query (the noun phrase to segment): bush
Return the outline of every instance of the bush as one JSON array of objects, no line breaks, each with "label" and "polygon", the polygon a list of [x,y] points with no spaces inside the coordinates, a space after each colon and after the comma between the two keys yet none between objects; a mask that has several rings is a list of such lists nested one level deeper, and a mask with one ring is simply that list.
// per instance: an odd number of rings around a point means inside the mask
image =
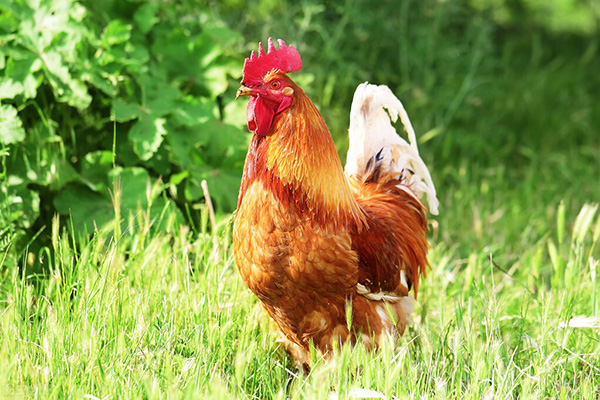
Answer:
[{"label": "bush", "polygon": [[[233,77],[239,78],[242,59],[240,50],[241,36],[201,10],[191,14],[190,9],[164,2],[123,2],[115,1],[80,3],[71,0],[0,2],[0,69],[0,140],[2,144],[3,179],[0,221],[8,221],[3,234],[15,241],[20,251],[33,242],[27,237],[38,231],[45,237],[44,229],[55,212],[72,220],[70,224],[79,233],[89,233],[113,218],[111,192],[119,181],[122,188],[122,208],[133,213],[146,209],[154,216],[170,205],[184,211],[203,198],[201,180],[206,180],[220,211],[233,211],[245,154],[247,137],[241,128],[224,122],[224,109],[228,101],[222,97]],[[161,176],[160,185],[153,184]]]}]

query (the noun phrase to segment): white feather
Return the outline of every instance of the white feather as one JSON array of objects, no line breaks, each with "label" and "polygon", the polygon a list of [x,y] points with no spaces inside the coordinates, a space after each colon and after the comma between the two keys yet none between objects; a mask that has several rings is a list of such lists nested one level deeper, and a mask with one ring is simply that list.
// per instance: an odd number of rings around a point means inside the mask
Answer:
[{"label": "white feather", "polygon": [[365,286],[357,282],[356,286],[357,290],[357,294],[361,295],[370,300],[377,301],[381,301],[383,300],[391,302],[396,302],[402,300],[405,296],[400,295],[395,293],[388,292],[380,290],[380,291],[376,293],[372,292]]},{"label": "white feather", "polygon": [[401,284],[405,286],[408,290],[409,286],[407,282],[406,275],[404,270],[401,270],[400,273],[400,278]]},{"label": "white feather", "polygon": [[[382,169],[384,173],[403,174],[404,179],[400,187],[420,200],[426,194],[429,210],[433,214],[437,215],[439,203],[436,196],[436,191],[428,169],[419,154],[417,146],[416,137],[408,116],[402,104],[387,86],[383,85],[377,86],[366,82],[358,86],[354,95],[350,116],[349,135],[350,139],[345,170],[347,175],[359,178],[365,173],[368,161],[383,149]],[[400,137],[391,123],[390,119],[395,122],[399,115],[408,135],[409,142]],[[411,170],[415,173],[411,175],[407,170]]]}]

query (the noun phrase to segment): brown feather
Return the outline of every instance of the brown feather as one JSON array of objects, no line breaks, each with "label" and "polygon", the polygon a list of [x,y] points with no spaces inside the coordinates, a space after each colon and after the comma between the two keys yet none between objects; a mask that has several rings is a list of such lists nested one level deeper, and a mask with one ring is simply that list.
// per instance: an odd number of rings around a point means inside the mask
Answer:
[{"label": "brown feather", "polygon": [[[423,205],[413,196],[398,187],[399,181],[395,179],[385,179],[378,182],[352,182],[358,201],[366,215],[367,228],[352,235],[353,247],[359,255],[359,282],[375,293],[383,291],[405,296],[414,284],[415,298],[417,294],[420,274],[425,275],[427,244],[426,232],[427,224]],[[405,271],[409,287],[404,287],[400,281],[400,270]]]}]

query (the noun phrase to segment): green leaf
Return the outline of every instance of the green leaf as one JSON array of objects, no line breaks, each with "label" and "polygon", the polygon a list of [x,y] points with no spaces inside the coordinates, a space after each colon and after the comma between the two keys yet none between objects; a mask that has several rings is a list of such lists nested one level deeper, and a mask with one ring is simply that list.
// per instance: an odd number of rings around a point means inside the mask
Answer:
[{"label": "green leaf", "polygon": [[206,137],[204,152],[206,162],[216,168],[229,168],[233,167],[242,169],[248,146],[249,135],[241,128],[223,123],[217,120],[212,120],[199,127]]},{"label": "green leaf", "polygon": [[106,27],[102,35],[101,40],[104,47],[109,48],[116,45],[126,42],[131,38],[131,32],[132,26],[124,23],[119,20],[112,20]]},{"label": "green leaf", "polygon": [[112,103],[112,114],[117,122],[125,122],[136,118],[143,114],[138,104],[130,104],[116,98]]},{"label": "green leaf", "polygon": [[8,59],[6,66],[5,74],[15,83],[19,83],[23,86],[25,99],[27,99],[36,97],[37,89],[40,83],[36,79],[33,74],[42,67],[41,61],[35,55],[28,52],[28,53],[19,55]]},{"label": "green leaf", "polygon": [[188,96],[178,103],[177,106],[174,110],[173,113],[174,120],[179,124],[187,126],[195,126],[206,122],[211,119],[217,118],[218,107],[216,103],[206,98],[201,98]]},{"label": "green leaf", "polygon": [[[77,184],[70,184],[54,198],[54,204],[58,212],[65,216],[71,216],[76,230],[85,229],[89,232],[93,232],[95,228],[101,226],[114,219],[114,206],[109,192],[106,187],[100,192],[96,192],[88,187]],[[148,198],[154,199],[151,192],[148,192],[149,174],[145,169],[137,167],[111,169],[107,176],[110,189],[113,193],[117,186],[121,191],[121,216],[124,217],[137,214],[139,210],[146,210],[148,206]],[[108,155],[100,153],[93,157],[98,159],[88,161],[95,161],[104,164]],[[158,203],[165,205],[164,201]]]},{"label": "green leaf", "polygon": [[58,99],[65,101],[70,105],[82,109],[86,108],[91,102],[91,96],[87,93],[87,88],[83,82],[74,79],[69,71],[69,69],[59,53],[54,51],[50,51],[45,54],[44,63],[48,77],[52,85]]},{"label": "green leaf", "polygon": [[221,25],[210,25],[208,24],[203,27],[203,34],[210,36],[212,40],[218,42],[223,47],[229,47],[233,46],[236,42],[242,39],[244,37],[239,32],[232,30],[225,26]]},{"label": "green leaf", "polygon": [[134,19],[139,28],[141,32],[145,34],[149,32],[156,23],[159,22],[159,18],[156,17],[156,13],[159,5],[156,3],[149,2],[142,5],[137,11],[134,15]]},{"label": "green leaf", "polygon": [[177,101],[181,96],[179,89],[167,83],[163,78],[147,75],[139,80],[141,80],[147,101],[143,102],[143,105],[149,110],[148,113],[153,113],[160,116],[170,113],[177,109],[178,105]]},{"label": "green leaf", "polygon": [[171,172],[170,153],[165,146],[164,142],[157,150],[150,159],[144,162],[143,165],[148,170],[155,172],[160,176],[168,176]]},{"label": "green leaf", "polygon": [[50,164],[46,176],[50,189],[56,191],[60,189],[68,183],[78,179],[79,176],[73,167],[68,161],[61,158],[58,154],[54,153],[49,160]]},{"label": "green leaf", "polygon": [[107,175],[112,168],[113,160],[113,156],[111,152],[107,151],[94,151],[86,154],[81,165],[81,173],[80,175],[81,181],[94,191],[99,192],[106,190],[108,183]]},{"label": "green leaf", "polygon": [[0,202],[2,211],[6,220],[5,222],[14,223],[17,227],[25,229],[29,228],[39,216],[39,211],[40,199],[38,193],[29,189],[26,182],[20,177],[11,174],[6,180],[6,186],[0,189],[3,199],[6,194],[6,201]]},{"label": "green leaf", "polygon": [[102,67],[97,64],[97,60],[90,63],[84,63],[86,69],[81,73],[81,79],[89,83],[93,86],[99,89],[111,98],[115,98],[118,92],[116,83],[118,79],[116,75],[102,69]]},{"label": "green leaf", "polygon": [[111,187],[114,187],[116,181],[120,181],[122,186],[122,203],[123,207],[135,211],[140,205],[143,209],[147,204],[147,189],[149,182],[149,174],[145,169],[138,167],[130,167],[128,168],[117,168],[110,171],[108,175],[111,185]]},{"label": "green leaf", "polygon": [[179,185],[185,179],[189,177],[189,171],[182,171],[182,172],[175,174],[171,175],[169,182],[174,185]]},{"label": "green leaf", "polygon": [[[150,177],[148,173],[145,169],[137,167],[132,167],[128,168],[117,168],[110,171],[109,177],[110,178],[113,189],[118,181],[120,186],[122,191],[121,215],[124,217],[138,215],[142,212],[149,212],[151,220],[157,220],[167,202],[161,195],[161,190],[155,191],[153,189],[156,184]],[[179,212],[176,211],[180,220],[183,220]],[[163,186],[159,183],[159,189]],[[149,208],[149,200],[152,204]]]},{"label": "green leaf", "polygon": [[18,115],[17,110],[11,105],[6,105],[0,104],[0,143],[9,144],[23,141],[25,137],[25,130],[23,129],[22,122]]},{"label": "green leaf", "polygon": [[143,117],[133,125],[128,135],[129,138],[132,142],[135,153],[144,161],[150,159],[158,149],[162,142],[166,131],[164,126],[166,121],[164,118],[158,118],[153,115],[149,115]]},{"label": "green leaf", "polygon": [[76,230],[82,230],[87,229],[88,234],[93,232],[95,227],[100,227],[115,217],[111,201],[107,194],[105,195],[92,191],[88,187],[76,184],[68,185],[68,186],[56,195],[53,202],[54,206],[59,213],[64,216],[71,216]]},{"label": "green leaf", "polygon": [[192,128],[183,126],[170,131],[166,138],[170,147],[171,161],[183,168],[186,168],[191,165],[203,162],[202,155],[201,146],[207,142],[209,138],[203,130],[197,126]]},{"label": "green leaf", "polygon": [[19,23],[18,17],[11,9],[15,6],[8,0],[2,0],[0,3],[0,10],[3,12],[0,12],[0,32],[14,32],[18,29]]},{"label": "green leaf", "polygon": [[22,83],[13,81],[10,77],[0,81],[0,99],[11,99],[20,94],[24,93],[24,88]]},{"label": "green leaf", "polygon": [[188,169],[191,176],[187,179],[184,191],[186,200],[190,201],[196,201],[201,198],[204,198],[204,193],[201,187],[201,181],[206,179],[209,189],[209,194],[218,207],[219,212],[231,212],[236,209],[237,200],[242,174],[240,169],[229,169],[223,168],[217,169],[200,165],[194,165]]},{"label": "green leaf", "polygon": [[225,104],[224,109],[224,117],[223,122],[235,126],[242,127],[244,128],[244,132],[248,132],[246,123],[246,114],[247,102],[239,101],[232,100]]}]

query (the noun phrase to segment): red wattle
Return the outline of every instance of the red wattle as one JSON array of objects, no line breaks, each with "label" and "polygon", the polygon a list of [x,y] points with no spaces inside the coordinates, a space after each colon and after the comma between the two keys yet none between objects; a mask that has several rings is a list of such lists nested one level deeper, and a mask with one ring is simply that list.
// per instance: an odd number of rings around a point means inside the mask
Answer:
[{"label": "red wattle", "polygon": [[250,131],[254,133],[256,132],[257,125],[255,119],[255,107],[257,99],[257,97],[253,96],[252,95],[248,103],[246,112],[247,122]]},{"label": "red wattle", "polygon": [[246,114],[248,126],[250,131],[261,136],[265,136],[269,130],[275,114],[275,111],[264,104],[259,95],[255,96],[252,96],[247,107]]}]

